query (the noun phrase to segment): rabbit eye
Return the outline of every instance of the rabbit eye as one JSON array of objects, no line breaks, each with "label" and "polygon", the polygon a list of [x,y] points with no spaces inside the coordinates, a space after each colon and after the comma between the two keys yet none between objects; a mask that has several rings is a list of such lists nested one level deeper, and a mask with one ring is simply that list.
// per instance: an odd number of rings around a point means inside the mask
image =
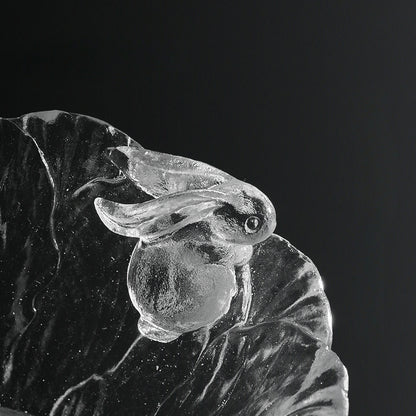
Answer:
[{"label": "rabbit eye", "polygon": [[260,219],[256,216],[251,216],[247,218],[245,222],[245,231],[248,233],[253,233],[257,231],[260,228],[261,224],[261,223]]}]

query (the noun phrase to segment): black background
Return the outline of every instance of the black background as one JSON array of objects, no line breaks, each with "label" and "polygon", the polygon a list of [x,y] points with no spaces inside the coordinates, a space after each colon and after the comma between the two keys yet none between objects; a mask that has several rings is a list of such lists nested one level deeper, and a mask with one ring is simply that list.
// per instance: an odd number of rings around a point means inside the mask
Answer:
[{"label": "black background", "polygon": [[7,118],[39,110],[58,109],[96,116],[123,130],[147,148],[203,160],[253,184],[265,192],[275,204],[278,214],[277,232],[313,259],[321,272],[334,314],[334,349],[349,369],[351,415],[413,414],[413,353],[415,273],[409,262],[413,254],[415,173],[416,89],[416,6],[363,2],[203,2],[172,4],[104,1],[96,5],[72,2],[7,6],[1,13],[1,62],[2,76],[0,114]]}]

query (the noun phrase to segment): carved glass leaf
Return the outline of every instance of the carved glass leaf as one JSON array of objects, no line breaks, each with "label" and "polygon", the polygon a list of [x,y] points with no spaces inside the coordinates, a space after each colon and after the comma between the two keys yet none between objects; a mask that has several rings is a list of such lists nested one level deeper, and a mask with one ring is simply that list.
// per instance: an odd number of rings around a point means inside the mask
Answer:
[{"label": "carved glass leaf", "polygon": [[[332,334],[330,311],[319,274],[311,261],[281,237],[274,235],[254,246],[253,253],[242,251],[235,259],[235,286],[231,302],[212,324],[184,332],[170,342],[160,343],[140,335],[137,328],[139,313],[131,303],[126,282],[127,267],[138,239],[114,234],[103,225],[94,208],[94,201],[97,197],[123,204],[142,203],[157,195],[160,181],[148,182],[153,192],[145,193],[148,188],[138,186],[130,168],[110,158],[108,148],[140,149],[140,145],[123,133],[104,122],[90,117],[56,111],[26,115],[20,119],[0,119],[1,201],[0,288],[2,384],[0,391],[1,406],[40,415],[269,415],[290,416],[301,415],[340,416],[348,413],[347,373],[337,356],[330,350]],[[181,239],[191,232],[185,227]],[[167,180],[163,189],[172,190]],[[0,414],[8,414],[9,410],[0,409]]]}]

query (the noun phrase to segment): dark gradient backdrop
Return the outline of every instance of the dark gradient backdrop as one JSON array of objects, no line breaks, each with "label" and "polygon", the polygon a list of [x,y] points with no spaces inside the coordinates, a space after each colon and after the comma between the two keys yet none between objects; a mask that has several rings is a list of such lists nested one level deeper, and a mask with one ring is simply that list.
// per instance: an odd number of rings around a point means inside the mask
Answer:
[{"label": "dark gradient backdrop", "polygon": [[49,5],[33,4],[28,9],[22,4],[3,9],[0,15],[2,80],[0,102],[0,115],[11,117],[38,110],[59,109],[95,116],[113,124],[149,148],[203,160],[259,187],[275,202],[278,214],[278,232],[313,259],[323,276],[334,313],[334,348],[350,372],[351,415],[412,415],[414,378],[414,304],[415,274],[410,265],[414,244],[400,235],[405,230],[414,231],[413,209],[415,182],[414,172],[416,117],[416,6],[373,2],[277,2],[197,2],[167,6],[161,2],[146,4],[103,1],[95,6],[81,2],[55,2]]}]

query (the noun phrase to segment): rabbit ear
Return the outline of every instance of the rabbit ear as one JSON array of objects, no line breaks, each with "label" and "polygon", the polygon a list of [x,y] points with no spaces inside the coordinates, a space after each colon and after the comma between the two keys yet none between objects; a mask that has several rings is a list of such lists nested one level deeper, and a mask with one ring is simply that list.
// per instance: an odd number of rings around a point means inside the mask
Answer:
[{"label": "rabbit ear", "polygon": [[210,190],[197,190],[168,195],[139,204],[122,204],[100,198],[96,198],[94,202],[96,210],[100,218],[106,227],[113,232],[128,237],[139,238],[145,242],[149,242],[169,236],[187,225],[201,221],[213,214],[213,212],[224,204],[225,198],[224,194],[218,191]]},{"label": "rabbit ear", "polygon": [[191,190],[202,189],[207,189],[223,183],[227,181],[235,180],[232,176],[222,171],[204,163],[187,158],[146,150],[140,146],[121,146],[113,148],[108,148],[107,153],[108,157],[114,165],[124,173],[136,186],[152,196],[157,197],[169,194]]}]

